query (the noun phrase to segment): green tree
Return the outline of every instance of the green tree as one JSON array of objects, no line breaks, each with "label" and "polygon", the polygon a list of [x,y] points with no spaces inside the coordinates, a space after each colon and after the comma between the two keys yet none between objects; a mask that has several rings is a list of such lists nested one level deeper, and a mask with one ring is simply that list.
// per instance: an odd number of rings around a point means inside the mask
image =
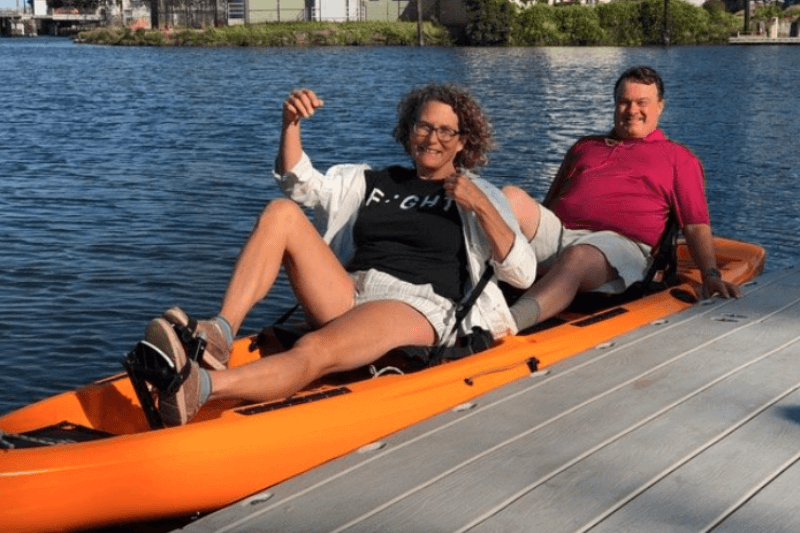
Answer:
[{"label": "green tree", "polygon": [[557,7],[555,11],[557,19],[560,25],[560,32],[568,36],[568,42],[564,44],[575,45],[597,45],[607,43],[607,32],[600,25],[600,19],[598,15],[597,10],[593,7],[581,5],[568,5],[561,7]]},{"label": "green tree", "polygon": [[516,6],[507,0],[466,0],[467,22],[465,33],[468,44],[478,46],[493,46],[513,44],[513,37],[515,33],[516,15]]},{"label": "green tree", "polygon": [[577,5],[557,6],[551,6],[543,3],[534,5],[521,11],[518,16],[518,43],[532,46],[575,45],[598,45],[607,43],[609,39],[606,31],[602,28],[597,10],[593,7]]},{"label": "green tree", "polygon": [[704,3],[702,7],[709,15],[708,42],[723,42],[738,31],[742,26],[741,18],[727,11],[724,3],[720,0],[711,0]]},{"label": "green tree", "polygon": [[[709,42],[710,27],[711,18],[708,11],[683,1],[671,1],[670,22],[671,42],[675,44],[701,44]],[[657,3],[660,0],[650,0]]]},{"label": "green tree", "polygon": [[644,40],[643,28],[639,21],[639,3],[630,1],[618,1],[598,5],[596,9],[601,27],[605,29],[611,44],[626,46],[641,45]]},{"label": "green tree", "polygon": [[556,16],[555,9],[549,5],[539,3],[520,11],[518,18],[518,30],[517,34],[519,43],[528,46],[539,46],[556,45],[561,44],[567,40],[568,36],[562,33],[560,29],[560,24]]},{"label": "green tree", "polygon": [[768,20],[771,18],[776,17],[780,18],[783,16],[783,12],[782,8],[776,5],[765,5],[767,6],[756,7],[754,14],[754,20]]},{"label": "green tree", "polygon": [[[645,0],[641,2],[624,0],[601,5],[597,7],[601,26],[607,30],[611,42],[620,45],[652,45],[661,43],[664,20],[664,7],[663,0]],[[725,42],[730,35],[734,34],[739,23],[735,16],[726,12],[713,4],[705,8],[697,7],[682,0],[670,0],[670,6],[668,24],[671,44],[700,44],[712,42]]]}]

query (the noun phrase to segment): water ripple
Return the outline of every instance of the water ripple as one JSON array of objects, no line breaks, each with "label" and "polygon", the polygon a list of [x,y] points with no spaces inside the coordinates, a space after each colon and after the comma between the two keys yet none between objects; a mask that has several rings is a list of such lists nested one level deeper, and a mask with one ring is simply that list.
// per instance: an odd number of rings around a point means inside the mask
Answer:
[{"label": "water ripple", "polygon": [[[66,39],[41,38],[34,40],[0,39],[0,71],[16,73],[4,81],[0,148],[0,413],[119,370],[121,356],[135,343],[148,319],[175,303],[200,316],[215,312],[239,249],[264,203],[279,195],[269,171],[276,150],[282,99],[298,85],[316,88],[327,104],[305,127],[306,149],[320,168],[339,162],[368,162],[376,166],[406,162],[405,153],[390,139],[397,101],[410,87],[436,80],[464,84],[477,95],[494,119],[499,147],[484,175],[495,184],[517,183],[540,197],[545,193],[565,151],[583,134],[609,131],[612,113],[611,89],[619,72],[631,64],[650,63],[666,75],[668,103],[661,123],[670,136],[692,147],[705,163],[713,222],[720,233],[764,244],[770,255],[769,269],[795,264],[798,260],[800,157],[796,149],[797,121],[789,114],[796,106],[800,59],[787,47],[460,49],[372,48],[187,50],[75,46]],[[286,280],[281,278],[267,301],[253,312],[244,327],[254,331],[294,303]]]}]

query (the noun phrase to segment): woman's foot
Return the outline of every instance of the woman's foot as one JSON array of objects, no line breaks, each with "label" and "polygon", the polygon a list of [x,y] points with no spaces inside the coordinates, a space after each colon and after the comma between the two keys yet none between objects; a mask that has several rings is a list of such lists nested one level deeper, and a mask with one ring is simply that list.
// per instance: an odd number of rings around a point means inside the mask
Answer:
[{"label": "woman's foot", "polygon": [[185,424],[195,416],[201,407],[200,394],[200,368],[196,362],[188,360],[185,349],[171,323],[163,318],[156,318],[149,323],[145,331],[144,340],[159,351],[164,360],[172,367],[176,374],[176,381],[166,390],[159,390],[158,411],[166,428]]},{"label": "woman's foot", "polygon": [[231,345],[226,338],[222,328],[215,320],[205,320],[195,321],[179,307],[172,307],[162,315],[169,323],[188,328],[194,337],[204,336],[206,343],[206,348],[201,360],[210,370],[225,370],[230,357]]}]

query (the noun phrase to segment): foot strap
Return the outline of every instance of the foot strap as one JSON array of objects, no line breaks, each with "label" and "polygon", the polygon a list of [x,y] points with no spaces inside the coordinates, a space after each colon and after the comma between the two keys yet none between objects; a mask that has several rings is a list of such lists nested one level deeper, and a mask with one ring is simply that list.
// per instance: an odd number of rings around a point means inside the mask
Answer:
[{"label": "foot strap", "polygon": [[191,361],[199,361],[205,351],[206,343],[204,339],[194,337],[190,331],[192,323],[187,327],[177,325],[173,326],[187,354],[187,363],[180,369],[176,369],[172,359],[156,346],[144,340],[138,342],[132,351],[128,353],[123,361],[123,365],[130,379],[143,410],[148,423],[151,429],[159,429],[165,427],[154,402],[151,387],[166,395],[174,393],[186,380],[189,376],[191,371]]}]

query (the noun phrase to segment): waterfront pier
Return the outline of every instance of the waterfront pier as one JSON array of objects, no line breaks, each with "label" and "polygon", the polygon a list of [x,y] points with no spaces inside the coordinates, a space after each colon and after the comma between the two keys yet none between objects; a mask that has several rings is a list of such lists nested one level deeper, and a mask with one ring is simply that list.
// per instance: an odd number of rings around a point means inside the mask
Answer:
[{"label": "waterfront pier", "polygon": [[800,284],[795,267],[765,275],[744,286],[745,297],[731,300],[712,299],[587,351],[297,477],[267,489],[185,526],[180,533],[215,533],[249,531],[289,533],[467,531],[471,533],[513,531],[560,533],[588,532],[797,533],[800,492]]}]

